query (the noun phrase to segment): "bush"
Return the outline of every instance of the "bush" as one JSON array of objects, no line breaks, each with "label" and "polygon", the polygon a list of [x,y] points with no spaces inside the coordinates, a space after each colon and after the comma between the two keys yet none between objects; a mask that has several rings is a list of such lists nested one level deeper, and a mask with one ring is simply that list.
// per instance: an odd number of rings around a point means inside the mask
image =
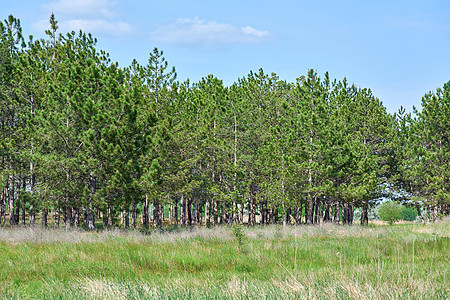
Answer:
[{"label": "bush", "polygon": [[245,235],[242,226],[236,224],[232,226],[231,229],[238,243],[238,250],[241,252],[243,250],[244,240]]},{"label": "bush", "polygon": [[402,206],[394,202],[386,202],[381,205],[381,206],[378,212],[378,216],[379,215],[381,220],[386,221],[391,225],[395,222],[402,219],[402,210],[403,210]]},{"label": "bush", "polygon": [[417,217],[418,214],[416,209],[412,207],[403,207],[403,209],[401,213],[402,220],[409,221],[415,221]]}]

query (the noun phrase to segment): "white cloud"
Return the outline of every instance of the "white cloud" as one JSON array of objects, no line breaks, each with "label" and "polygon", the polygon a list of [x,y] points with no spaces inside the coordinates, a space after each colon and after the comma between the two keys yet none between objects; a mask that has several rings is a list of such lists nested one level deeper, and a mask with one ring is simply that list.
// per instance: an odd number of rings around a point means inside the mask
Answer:
[{"label": "white cloud", "polygon": [[242,32],[247,35],[251,36],[252,35],[259,38],[264,38],[269,36],[270,35],[268,31],[260,31],[256,29],[249,26],[248,26],[241,28]]},{"label": "white cloud", "polygon": [[171,24],[159,27],[151,33],[151,39],[157,42],[169,44],[208,47],[206,48],[216,47],[220,45],[240,43],[258,43],[271,40],[273,36],[267,31],[261,31],[249,26],[239,28],[229,24],[223,24],[212,21],[207,22],[194,17],[193,19],[179,19]]},{"label": "white cloud", "polygon": [[61,23],[61,28],[65,31],[76,31],[81,30],[87,32],[99,34],[103,34],[115,36],[121,36],[129,34],[135,29],[129,24],[121,21],[115,22],[110,22],[103,20],[72,20]]},{"label": "white cloud", "polygon": [[[87,33],[91,33],[95,36],[102,35],[115,36],[117,37],[122,36],[126,36],[135,32],[135,28],[131,25],[127,23],[119,21],[115,22],[112,22],[104,20],[94,20],[75,19],[71,20],[58,22],[59,32],[64,33],[73,31],[77,32],[80,30]],[[43,32],[45,30],[49,29],[49,21],[41,21],[34,24],[35,29]]]},{"label": "white cloud", "polygon": [[[85,20],[79,19],[77,20],[71,20],[58,22],[59,32],[64,33],[73,31],[77,32],[81,30],[87,33],[92,33],[94,36],[105,35],[118,37],[125,36],[132,34],[136,31],[134,27],[127,23],[118,21],[119,22],[110,22],[103,20]],[[49,22],[45,20],[33,23],[33,28],[37,31],[43,32],[51,27],[50,26]]]},{"label": "white cloud", "polygon": [[70,16],[84,16],[82,17],[95,16],[105,18],[111,18],[117,16],[118,14],[114,7],[118,6],[116,1],[106,0],[57,0],[41,5],[41,9],[47,13],[54,12],[57,17],[59,13],[60,14]]},{"label": "white cloud", "polygon": [[[119,37],[127,36],[137,31],[134,27],[128,23],[118,20],[117,19],[120,14],[117,8],[117,2],[114,0],[55,0],[42,5],[41,8],[48,16],[53,12],[58,22],[59,32],[63,33],[82,30],[84,32],[93,34],[97,36],[105,35]],[[37,22],[33,24],[33,28],[42,32],[50,27],[48,19]]]}]

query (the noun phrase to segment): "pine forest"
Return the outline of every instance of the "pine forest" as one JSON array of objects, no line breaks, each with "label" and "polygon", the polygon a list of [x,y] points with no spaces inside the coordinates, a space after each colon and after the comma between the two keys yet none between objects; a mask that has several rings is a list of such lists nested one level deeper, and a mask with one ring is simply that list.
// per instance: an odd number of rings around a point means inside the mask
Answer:
[{"label": "pine forest", "polygon": [[2,226],[34,225],[84,228],[88,230],[119,227],[148,229],[171,225],[191,227],[198,226],[212,227],[220,224],[281,225],[335,223],[368,225],[370,208],[383,199],[388,198],[413,208],[423,222],[432,222],[449,214],[450,192],[450,81],[436,91],[424,92],[420,108],[408,113],[404,108],[391,115],[369,88],[361,87],[345,79],[333,79],[328,73],[318,74],[312,69],[291,83],[281,79],[275,73],[267,74],[261,69],[239,78],[229,87],[212,74],[197,82],[179,81],[175,71],[159,48],[149,49],[148,64],[142,65],[135,60],[127,67],[121,67],[104,51],[96,48],[96,39],[90,34],[81,32],[59,33],[57,20],[51,15],[45,39],[36,40],[23,34],[20,21],[11,15],[0,24],[0,222]]}]

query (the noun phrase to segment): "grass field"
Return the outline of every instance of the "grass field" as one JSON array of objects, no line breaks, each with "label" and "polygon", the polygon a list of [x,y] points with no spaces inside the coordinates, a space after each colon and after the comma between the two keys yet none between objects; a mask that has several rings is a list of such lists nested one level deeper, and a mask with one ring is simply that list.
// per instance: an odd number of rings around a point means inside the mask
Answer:
[{"label": "grass field", "polygon": [[368,227],[327,225],[321,226],[280,227],[276,226],[234,229],[228,227],[185,229],[177,229],[170,232],[155,232],[148,235],[131,231],[109,231],[90,233],[84,231],[31,228],[0,229],[0,297],[20,299],[34,298],[53,299],[211,299],[402,299],[449,299],[450,222],[448,220],[426,225],[414,224],[404,224],[391,226],[373,225]]}]

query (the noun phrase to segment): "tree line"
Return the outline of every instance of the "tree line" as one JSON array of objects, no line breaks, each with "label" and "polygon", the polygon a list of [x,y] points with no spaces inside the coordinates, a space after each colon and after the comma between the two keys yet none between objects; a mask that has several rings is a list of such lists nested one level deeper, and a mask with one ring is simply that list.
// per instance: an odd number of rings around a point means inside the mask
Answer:
[{"label": "tree line", "polygon": [[96,49],[96,39],[84,32],[59,34],[56,18],[52,14],[46,39],[25,41],[19,19],[10,16],[0,24],[0,192],[0,222],[12,225],[41,223],[46,227],[50,218],[58,226],[85,226],[92,231],[100,222],[106,227],[121,225],[127,227],[159,227],[164,222],[187,226],[237,223],[260,224],[311,224],[329,222],[352,225],[354,208],[361,208],[361,224],[368,224],[368,208],[381,197],[390,197],[416,208],[422,220],[433,220],[449,213],[450,190],[449,183],[450,82],[422,97],[422,110],[407,114],[403,108],[391,116],[369,89],[350,84],[346,79],[332,80],[326,72],[322,78],[312,69],[292,83],[281,79],[274,73],[266,74],[262,69],[250,73],[228,86],[211,74],[194,83],[177,81],[175,68],[170,68],[162,52],[156,48],[151,52],[146,66],[135,61],[123,68],[113,62],[105,51]]}]

